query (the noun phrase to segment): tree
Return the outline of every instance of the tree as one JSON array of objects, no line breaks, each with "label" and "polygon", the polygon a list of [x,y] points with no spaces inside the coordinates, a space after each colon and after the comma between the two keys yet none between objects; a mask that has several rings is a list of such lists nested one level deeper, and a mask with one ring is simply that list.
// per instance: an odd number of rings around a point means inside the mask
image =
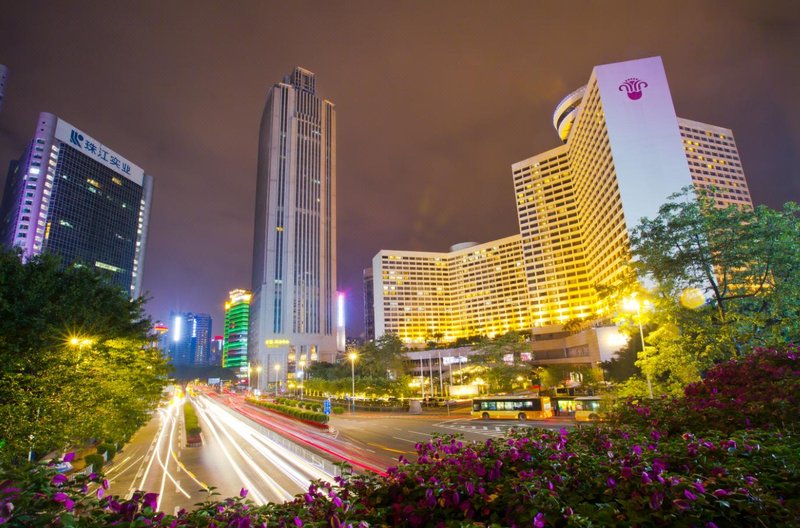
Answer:
[{"label": "tree", "polygon": [[530,345],[521,334],[512,331],[492,339],[484,338],[476,347],[476,354],[470,358],[470,362],[480,367],[478,374],[488,382],[490,392],[503,392],[528,385],[533,373],[532,367],[522,361],[522,353],[531,352]]},{"label": "tree", "polygon": [[57,258],[50,256],[35,257],[23,264],[16,252],[1,252],[0,257],[0,438],[7,444],[0,451],[0,460],[22,459],[30,449],[42,453],[93,438],[105,438],[118,441],[131,434],[143,423],[160,398],[167,371],[166,363],[157,349],[146,348],[150,323],[143,313],[143,299],[130,300],[120,288],[108,284],[104,277],[85,266],[72,266],[62,269]]},{"label": "tree", "polygon": [[[687,383],[698,380],[702,372],[717,362],[741,356],[758,346],[779,346],[800,339],[800,234],[799,207],[793,203],[786,204],[782,210],[773,210],[763,206],[750,210],[717,207],[706,193],[695,195],[692,188],[686,188],[663,205],[654,219],[644,219],[630,236],[634,265],[640,279],[655,286],[652,292],[654,307],[652,321],[657,327],[648,340],[648,347],[636,365],[664,385],[668,392],[674,392]],[[708,301],[695,309],[680,301],[689,291],[699,291]]]},{"label": "tree", "polygon": [[356,368],[362,376],[382,377],[392,379],[397,379],[407,374],[407,368],[405,360],[405,349],[401,340],[394,334],[390,333],[382,336],[375,341],[366,343],[358,353],[359,359],[356,364]]}]

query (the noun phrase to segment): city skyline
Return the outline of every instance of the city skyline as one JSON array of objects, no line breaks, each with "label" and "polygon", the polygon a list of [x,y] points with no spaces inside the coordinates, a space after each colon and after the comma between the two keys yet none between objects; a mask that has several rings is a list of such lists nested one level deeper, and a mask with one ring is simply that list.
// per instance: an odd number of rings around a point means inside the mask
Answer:
[{"label": "city skyline", "polygon": [[[714,3],[689,3],[696,17],[676,7],[583,5],[568,27],[556,22],[564,17],[560,4],[458,7],[452,30],[441,30],[456,4],[382,10],[354,4],[348,9],[245,5],[248,16],[212,11],[210,5],[187,11],[179,6],[121,6],[110,12],[101,3],[67,7],[56,3],[36,9],[21,3],[9,5],[0,27],[0,63],[9,67],[0,121],[0,175],[24,146],[32,122],[41,111],[51,112],[99,137],[157,175],[143,286],[153,299],[147,307],[154,319],[165,319],[170,310],[201,310],[220,320],[227,290],[249,287],[257,121],[266,88],[298,63],[318,74],[323,92],[337,103],[339,120],[339,235],[339,289],[348,292],[348,333],[361,333],[361,273],[381,247],[440,252],[461,241],[487,242],[515,232],[516,214],[507,167],[528,155],[559,146],[548,123],[553,107],[563,95],[583,82],[590,66],[656,55],[663,56],[679,114],[734,130],[754,203],[779,207],[783,201],[800,199],[798,176],[798,107],[789,88],[799,83],[790,50],[796,48],[798,20],[786,2],[754,7],[745,2],[728,4],[722,13]],[[543,22],[538,31],[527,30],[530,20]],[[106,27],[104,15],[113,15],[118,24]],[[140,26],[148,26],[148,39],[141,39]],[[562,47],[565,33],[573,41]]]}]

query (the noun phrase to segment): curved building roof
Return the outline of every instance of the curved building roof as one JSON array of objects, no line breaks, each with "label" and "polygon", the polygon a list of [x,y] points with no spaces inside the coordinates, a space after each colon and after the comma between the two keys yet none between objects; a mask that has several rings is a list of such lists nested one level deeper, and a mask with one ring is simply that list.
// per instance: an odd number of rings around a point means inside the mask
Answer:
[{"label": "curved building roof", "polygon": [[587,86],[582,86],[565,97],[557,104],[553,116],[553,124],[561,140],[565,143],[576,116],[578,107],[579,107]]}]

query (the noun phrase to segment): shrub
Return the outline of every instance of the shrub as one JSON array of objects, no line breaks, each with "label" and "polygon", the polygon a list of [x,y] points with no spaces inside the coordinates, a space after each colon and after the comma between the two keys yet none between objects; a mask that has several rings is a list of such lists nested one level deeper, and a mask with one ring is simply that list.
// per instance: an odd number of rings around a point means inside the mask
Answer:
[{"label": "shrub", "polygon": [[105,462],[104,458],[103,458],[102,454],[91,454],[85,456],[84,460],[87,466],[91,465],[93,470],[97,472],[101,469]]},{"label": "shrub", "polygon": [[96,446],[97,453],[101,455],[105,453],[108,461],[112,460],[116,453],[116,448],[113,444],[109,443],[101,443]]},{"label": "shrub", "polygon": [[758,349],[742,359],[719,364],[708,371],[703,380],[686,386],[684,398],[673,397],[642,401],[630,399],[617,407],[612,416],[612,423],[658,428],[663,433],[680,433],[691,430],[694,434],[710,431],[732,432],[741,429],[752,429],[797,428],[800,418],[797,410],[800,405],[800,352],[796,346],[790,346],[786,350]]},{"label": "shrub", "polygon": [[343,414],[345,410],[344,407],[340,406],[333,406],[332,409],[331,408],[333,414]]},{"label": "shrub", "polygon": [[329,419],[328,415],[321,413],[290,406],[286,405],[276,404],[251,398],[247,398],[246,402],[256,405],[288,415],[303,420],[324,424],[328,423]]},{"label": "shrub", "polygon": [[199,425],[199,422],[194,409],[191,403],[187,402],[184,405],[184,419],[186,434],[187,438],[191,436],[195,436],[201,434],[201,429]]}]

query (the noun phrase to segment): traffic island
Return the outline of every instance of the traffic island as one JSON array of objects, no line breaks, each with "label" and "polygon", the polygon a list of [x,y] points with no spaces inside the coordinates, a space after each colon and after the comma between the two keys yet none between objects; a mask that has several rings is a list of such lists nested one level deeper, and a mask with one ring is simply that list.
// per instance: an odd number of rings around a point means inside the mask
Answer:
[{"label": "traffic island", "polygon": [[203,445],[202,437],[202,433],[197,416],[191,403],[187,402],[184,405],[184,421],[186,441],[186,447],[199,447]]}]

